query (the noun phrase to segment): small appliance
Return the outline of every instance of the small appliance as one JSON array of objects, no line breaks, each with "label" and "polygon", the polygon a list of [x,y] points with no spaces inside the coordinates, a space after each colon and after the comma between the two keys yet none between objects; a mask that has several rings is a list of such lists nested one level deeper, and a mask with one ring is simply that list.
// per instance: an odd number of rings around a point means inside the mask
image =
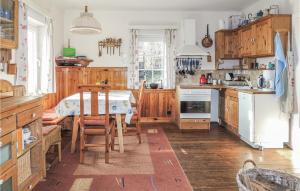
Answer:
[{"label": "small appliance", "polygon": [[257,79],[257,86],[260,90],[261,89],[266,87],[266,81],[264,77],[262,76],[264,75],[259,75],[259,77]]},{"label": "small appliance", "polygon": [[234,76],[233,73],[226,73],[225,75],[225,79],[226,81],[230,81],[233,80]]},{"label": "small appliance", "polygon": [[207,79],[203,73],[200,78],[200,84],[207,84]]}]

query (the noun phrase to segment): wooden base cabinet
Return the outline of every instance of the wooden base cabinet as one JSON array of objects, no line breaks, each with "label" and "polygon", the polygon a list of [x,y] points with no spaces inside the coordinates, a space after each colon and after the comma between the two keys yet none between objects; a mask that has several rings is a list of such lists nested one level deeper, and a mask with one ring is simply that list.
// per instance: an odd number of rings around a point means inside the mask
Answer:
[{"label": "wooden base cabinet", "polygon": [[[42,179],[42,164],[43,160],[42,147],[42,140],[41,142],[42,134],[41,130],[42,124],[41,116],[42,110],[42,97],[24,97],[13,97],[4,99],[0,99],[0,127],[1,131],[0,142],[0,190],[11,191],[21,191],[32,190],[37,183]],[[32,137],[30,143],[28,137]]]},{"label": "wooden base cabinet", "polygon": [[239,123],[238,115],[239,117],[238,108],[239,108],[238,101],[238,93],[236,90],[226,89],[227,90],[222,90],[220,93],[220,98],[219,109],[220,107],[219,113],[220,119],[220,123],[233,133],[237,135],[238,135],[238,121]]},{"label": "wooden base cabinet", "polygon": [[16,191],[18,190],[17,181],[17,169],[15,165],[8,170],[0,173],[0,190],[3,191]]}]

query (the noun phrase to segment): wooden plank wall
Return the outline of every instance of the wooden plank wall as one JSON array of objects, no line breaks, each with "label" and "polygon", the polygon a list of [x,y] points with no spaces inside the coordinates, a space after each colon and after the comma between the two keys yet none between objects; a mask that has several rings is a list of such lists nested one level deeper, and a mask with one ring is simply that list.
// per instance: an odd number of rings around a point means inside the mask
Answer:
[{"label": "wooden plank wall", "polygon": [[[155,90],[147,89],[145,91],[144,100],[142,108],[142,112],[143,122],[175,122],[175,118],[177,109],[176,105],[176,91],[172,89],[168,90],[159,89]],[[138,90],[133,90],[133,94],[137,99],[138,91]]]},{"label": "wooden plank wall", "polygon": [[110,85],[112,89],[127,89],[127,68],[121,68],[115,67],[111,68],[107,67],[89,67],[85,68],[81,67],[56,67],[56,87],[57,99],[58,101],[73,94],[78,92],[78,84],[96,84],[97,82],[101,82],[107,80]]},{"label": "wooden plank wall", "polygon": [[[44,97],[44,109],[49,109],[54,107],[61,100],[66,97],[78,92],[77,84],[95,84],[102,81],[107,80],[112,87],[112,89],[121,90],[127,89],[127,68],[91,67],[84,68],[78,67],[56,67],[56,93],[48,94]],[[142,115],[144,122],[173,122],[175,118],[176,107],[175,94],[175,90],[161,90],[159,89],[155,90],[145,89],[145,100],[143,104]],[[138,90],[132,90],[133,94],[137,98],[138,94]]]}]

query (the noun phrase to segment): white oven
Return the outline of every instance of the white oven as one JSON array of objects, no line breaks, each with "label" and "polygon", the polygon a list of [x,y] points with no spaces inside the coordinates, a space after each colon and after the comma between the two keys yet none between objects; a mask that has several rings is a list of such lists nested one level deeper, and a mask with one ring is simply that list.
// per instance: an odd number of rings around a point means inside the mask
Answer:
[{"label": "white oven", "polygon": [[210,89],[180,89],[179,97],[180,105],[180,118],[211,118],[211,100],[212,90]]}]

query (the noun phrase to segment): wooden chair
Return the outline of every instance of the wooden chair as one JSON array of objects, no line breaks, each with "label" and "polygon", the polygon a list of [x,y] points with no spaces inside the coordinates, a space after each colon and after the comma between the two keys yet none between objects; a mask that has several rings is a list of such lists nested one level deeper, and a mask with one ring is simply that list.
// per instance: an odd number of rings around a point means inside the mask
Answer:
[{"label": "wooden chair", "polygon": [[[80,93],[80,116],[79,120],[80,128],[80,163],[83,163],[84,159],[84,151],[90,147],[96,147],[105,146],[105,163],[109,163],[109,150],[111,145],[111,141],[114,137],[113,135],[111,139],[111,134],[115,129],[115,119],[110,118],[109,111],[109,90],[110,86],[106,85],[80,85],[78,86]],[[84,100],[83,96],[84,92],[90,92],[91,96],[91,115],[85,115],[84,108]],[[105,114],[100,116],[98,109],[98,93],[104,93],[105,97]],[[87,142],[87,136],[97,136],[105,134],[105,144],[93,144]]]},{"label": "wooden chair", "polygon": [[123,129],[126,136],[127,131],[134,130],[136,130],[136,134],[138,138],[139,144],[141,144],[141,130],[142,132],[141,125],[141,118],[142,106],[144,98],[144,93],[145,85],[146,81],[144,79],[141,83],[139,90],[138,96],[138,100],[136,104],[132,106],[133,110],[133,115],[129,125],[133,125],[136,127],[134,128],[127,128],[127,125],[125,121],[125,116],[123,116]]}]

